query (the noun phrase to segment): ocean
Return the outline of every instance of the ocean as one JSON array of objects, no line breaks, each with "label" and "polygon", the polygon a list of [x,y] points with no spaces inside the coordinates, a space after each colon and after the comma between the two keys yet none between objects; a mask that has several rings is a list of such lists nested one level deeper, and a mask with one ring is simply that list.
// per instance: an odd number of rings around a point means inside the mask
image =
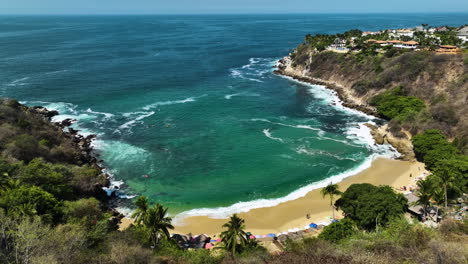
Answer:
[{"label": "ocean", "polygon": [[372,30],[417,26],[423,23],[434,25],[461,25],[468,21],[468,14],[341,15],[238,15],[130,16],[0,16],[0,96],[14,98],[29,105],[41,105],[61,112],[53,121],[71,118],[78,120],[72,126],[83,134],[96,134],[95,148],[112,176],[112,187],[119,186],[118,196],[129,201],[137,195],[145,195],[153,202],[158,202],[170,208],[171,214],[187,213],[220,217],[257,207],[268,206],[300,197],[310,190],[341,179],[370,166],[371,161],[378,156],[395,157],[399,154],[389,146],[375,146],[365,122],[379,123],[383,121],[343,107],[333,92],[321,86],[303,84],[272,74],[275,63],[299,44],[307,33],[336,33],[351,29]]}]

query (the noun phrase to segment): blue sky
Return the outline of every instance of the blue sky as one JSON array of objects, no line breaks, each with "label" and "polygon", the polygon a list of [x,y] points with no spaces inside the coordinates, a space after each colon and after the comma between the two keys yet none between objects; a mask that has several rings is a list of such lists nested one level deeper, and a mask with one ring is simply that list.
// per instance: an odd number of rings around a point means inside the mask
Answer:
[{"label": "blue sky", "polygon": [[468,0],[394,0],[390,1],[372,0],[258,0],[0,0],[0,14],[7,14],[186,14],[249,13],[377,13],[391,13],[438,12],[468,12]]}]

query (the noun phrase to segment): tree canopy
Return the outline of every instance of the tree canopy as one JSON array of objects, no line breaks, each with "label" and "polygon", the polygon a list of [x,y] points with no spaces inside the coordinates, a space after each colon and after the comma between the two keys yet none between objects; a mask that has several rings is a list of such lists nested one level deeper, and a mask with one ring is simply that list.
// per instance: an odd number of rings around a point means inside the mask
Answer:
[{"label": "tree canopy", "polygon": [[401,216],[405,211],[407,204],[406,198],[401,194],[394,192],[390,186],[376,186],[365,183],[363,184],[353,184],[342,194],[341,198],[336,201],[335,205],[344,212],[345,216],[355,221],[358,227],[369,230],[375,229],[379,225],[385,226],[391,219]]}]

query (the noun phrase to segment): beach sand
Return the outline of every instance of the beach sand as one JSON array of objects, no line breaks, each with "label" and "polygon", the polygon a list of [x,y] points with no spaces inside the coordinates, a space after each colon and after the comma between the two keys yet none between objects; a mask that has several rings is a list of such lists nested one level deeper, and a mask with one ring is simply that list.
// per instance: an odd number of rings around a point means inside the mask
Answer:
[{"label": "beach sand", "polygon": [[[312,222],[318,223],[327,221],[331,215],[330,201],[328,197],[324,199],[320,194],[320,188],[307,193],[304,197],[294,200],[282,203],[277,206],[253,209],[245,213],[238,213],[239,217],[245,219],[246,230],[254,234],[263,235],[263,234],[284,232],[293,228],[302,228]],[[338,184],[342,192],[352,184],[357,183],[370,183],[376,185],[390,185],[396,189],[405,186],[415,185],[415,179],[420,176],[425,172],[423,163],[388,159],[384,158],[379,158],[374,160],[371,167],[353,176],[347,178]],[[184,219],[182,224],[177,225],[172,233],[189,234],[207,234],[211,236],[217,235],[223,230],[222,225],[227,222],[227,219],[212,219],[205,216],[197,216]],[[335,212],[336,218],[342,218],[341,213]],[[311,219],[305,218],[308,213]]]}]

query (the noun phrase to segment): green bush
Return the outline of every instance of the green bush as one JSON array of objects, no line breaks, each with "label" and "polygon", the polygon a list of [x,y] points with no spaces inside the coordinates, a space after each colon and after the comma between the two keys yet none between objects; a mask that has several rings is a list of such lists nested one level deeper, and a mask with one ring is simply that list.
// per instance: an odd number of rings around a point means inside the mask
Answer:
[{"label": "green bush", "polygon": [[76,201],[65,201],[63,206],[64,220],[69,223],[79,223],[85,226],[89,226],[97,223],[97,221],[102,220],[103,213],[100,207],[100,203],[97,199],[93,198],[89,198],[85,199],[81,199]]},{"label": "green bush", "polygon": [[0,199],[0,207],[4,209],[9,214],[25,214],[29,215],[37,214],[47,221],[58,221],[61,214],[60,205],[59,201],[51,194],[36,186],[29,186],[22,185],[12,188],[6,188],[1,192]]},{"label": "green bush", "polygon": [[425,108],[425,103],[420,99],[416,97],[404,95],[403,87],[397,87],[393,89],[380,94],[374,97],[370,100],[370,104],[376,106],[378,113],[383,116],[389,119],[395,119],[401,121],[403,121],[414,115],[418,113]]},{"label": "green bush", "polygon": [[61,165],[57,165],[46,163],[42,158],[37,158],[30,161],[27,165],[22,167],[19,171],[17,177],[24,183],[32,185],[39,186],[46,191],[52,194],[59,199],[63,199],[70,198],[72,191],[70,186],[68,182],[70,177],[70,173],[67,168]]},{"label": "green bush", "polygon": [[450,158],[455,156],[459,154],[458,149],[446,139],[445,135],[442,134],[441,131],[434,129],[429,129],[424,132],[417,135],[412,138],[413,147],[417,158],[421,161],[427,163],[427,168],[432,169],[439,159],[440,160]]},{"label": "green bush", "polygon": [[407,204],[406,198],[401,193],[395,193],[390,186],[376,186],[365,183],[363,184],[353,184],[342,194],[341,198],[336,201],[335,205],[344,212],[344,215],[348,218],[354,220],[358,227],[368,230],[372,230],[379,226],[384,226],[391,220],[399,217],[405,212]]},{"label": "green bush", "polygon": [[345,239],[353,235],[356,231],[356,225],[351,219],[345,218],[338,222],[335,222],[325,227],[318,237],[325,240],[332,242],[338,242],[343,239]]}]

